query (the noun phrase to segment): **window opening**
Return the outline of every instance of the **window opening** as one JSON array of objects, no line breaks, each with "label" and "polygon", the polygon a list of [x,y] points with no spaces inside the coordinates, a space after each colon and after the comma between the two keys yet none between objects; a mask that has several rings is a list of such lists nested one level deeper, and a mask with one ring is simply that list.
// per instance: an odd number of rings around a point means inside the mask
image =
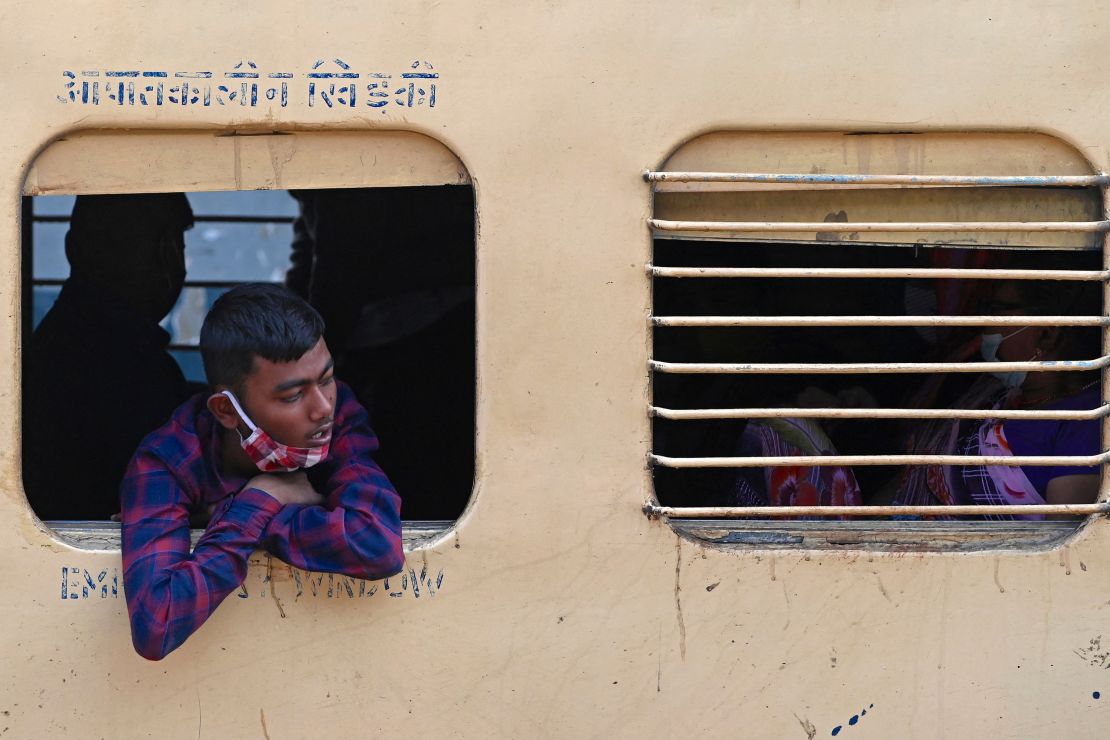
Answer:
[{"label": "window opening", "polygon": [[[348,383],[368,409],[381,446],[376,458],[404,497],[408,544],[430,537],[460,515],[471,493],[474,467],[474,197],[470,184],[301,190],[277,191],[188,192],[195,225],[184,234],[185,276],[179,296],[159,325],[171,336],[166,349],[193,393],[203,390],[205,379],[198,346],[201,323],[216,298],[243,282],[285,283],[308,299],[324,315],[338,377]],[[38,383],[43,365],[34,365],[36,333],[25,351],[24,477],[33,509],[59,534],[95,547],[118,541],[118,525],[107,522],[106,504],[84,504],[96,485],[103,500],[112,484],[106,479],[123,475],[118,462],[101,476],[74,469],[61,457],[51,466],[49,458],[87,443],[95,452],[74,467],[93,468],[104,463],[94,429],[110,408],[126,417],[139,391],[135,383],[115,384],[94,369],[106,360],[93,344],[49,350],[52,360],[66,357],[64,368],[54,361],[49,383]],[[38,196],[23,198],[25,337],[39,331],[72,274],[65,241],[77,198],[73,196]],[[72,389],[94,376],[106,380],[82,399],[71,397]],[[441,464],[427,466],[425,449],[433,437]]]},{"label": "window opening", "polygon": [[[1085,503],[1016,505],[1013,496],[964,498],[963,490],[945,505],[905,505],[899,482],[920,472],[1029,470],[1033,479],[1045,471],[1100,471],[1106,455],[1102,442],[1085,454],[997,452],[997,439],[962,448],[908,446],[906,435],[951,422],[967,429],[1048,425],[1100,427],[1110,410],[1100,391],[1108,356],[1102,348],[1105,221],[1102,197],[1109,178],[1066,170],[1060,175],[878,174],[810,168],[812,172],[713,171],[713,167],[683,167],[677,155],[664,170],[645,174],[655,192],[653,280],[653,447],[651,461],[658,500],[644,507],[647,514],[672,519],[748,520],[690,522],[684,531],[710,541],[780,546],[849,545],[946,530],[964,529],[961,546],[983,548],[1029,528],[1012,517],[1105,514],[1110,508],[1093,490]],[[989,361],[971,356],[944,356],[940,348],[984,334],[1032,330],[1086,335],[1088,354]],[[994,409],[968,403],[968,388],[989,372],[1068,377],[1067,389],[1087,403],[1009,402]],[[943,391],[926,405],[909,390],[942,377]],[[1075,522],[1039,522],[1042,539],[1075,530]],[[998,305],[1012,285],[1020,304],[1033,294],[1049,296],[1038,305]],[[804,147],[773,149],[763,159],[805,159]],[[872,530],[871,540],[828,533],[859,531]],[[978,293],[974,306],[951,303]],[[1004,521],[958,521],[986,516]]]}]

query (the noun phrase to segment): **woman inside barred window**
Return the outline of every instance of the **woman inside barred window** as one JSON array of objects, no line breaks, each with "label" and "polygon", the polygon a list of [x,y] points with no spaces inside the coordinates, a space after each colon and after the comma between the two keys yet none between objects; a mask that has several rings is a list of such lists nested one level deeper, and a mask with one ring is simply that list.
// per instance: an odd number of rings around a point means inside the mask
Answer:
[{"label": "woman inside barred window", "polygon": [[[903,505],[1088,503],[1094,501],[1098,490],[1098,468],[1070,465],[1035,466],[925,465],[907,467],[898,484],[894,502]],[[941,419],[925,423],[910,435],[906,452],[927,455],[1026,456],[1093,456],[1100,450],[1100,422],[1096,419],[1073,420],[983,419],[959,420]],[[1099,407],[1102,399],[1099,372],[1047,371],[1037,372],[997,372],[980,375],[950,407],[960,409],[1022,409],[1082,411]],[[1064,326],[988,326],[950,356],[949,361],[1048,362],[1091,359],[1101,355],[1099,328]],[[1099,283],[1005,280],[990,285],[980,308],[982,314],[1004,316],[1039,315],[1100,315]],[[933,407],[950,375],[932,375],[915,398],[914,408]],[[1051,267],[1075,268],[1073,259],[1053,258]]]},{"label": "woman inside barred window", "polygon": [[[683,468],[657,467],[654,472],[657,493],[665,504],[679,506],[743,506],[862,505],[861,487],[853,470],[844,466],[816,466],[799,459],[797,464],[778,466]],[[675,457],[812,457],[838,454],[837,429],[829,420],[784,417],[739,419],[727,418],[677,422],[657,417],[654,421],[654,442],[657,453]],[[858,378],[806,377],[800,382],[796,376],[671,375],[658,372],[654,378],[654,402],[660,407],[720,409],[767,407],[876,406],[873,390],[861,387]],[[654,355],[661,359],[690,358],[710,362],[784,362],[847,361],[852,352],[861,351],[857,337],[763,326],[743,328],[657,329],[654,336]],[[885,301],[887,296],[857,292],[846,298],[811,283],[792,291],[779,284],[752,281],[738,291],[732,284],[673,281],[655,286],[655,311],[661,315],[770,315],[817,311],[835,297],[841,311],[867,314],[883,311],[857,305],[861,301]],[[718,245],[683,243],[681,258],[701,264],[726,262]],[[657,245],[656,260],[666,263],[668,244]],[[887,343],[872,341],[872,346],[885,350]],[[753,250],[744,255],[757,260]]]}]

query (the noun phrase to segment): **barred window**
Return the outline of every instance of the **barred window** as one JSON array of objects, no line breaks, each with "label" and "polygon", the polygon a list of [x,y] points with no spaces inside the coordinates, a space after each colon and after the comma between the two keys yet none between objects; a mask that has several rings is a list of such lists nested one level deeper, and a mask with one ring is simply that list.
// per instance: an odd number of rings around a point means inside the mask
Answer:
[{"label": "barred window", "polygon": [[1084,516],[1107,512],[1101,473],[1105,459],[1103,375],[1110,360],[1105,349],[1105,176],[1096,173],[1078,153],[1051,137],[1029,134],[776,134],[714,133],[689,142],[646,178],[653,188],[653,241],[652,466],[657,500],[644,509],[703,540],[768,546],[913,546],[966,549],[1055,541],[1073,531]]}]

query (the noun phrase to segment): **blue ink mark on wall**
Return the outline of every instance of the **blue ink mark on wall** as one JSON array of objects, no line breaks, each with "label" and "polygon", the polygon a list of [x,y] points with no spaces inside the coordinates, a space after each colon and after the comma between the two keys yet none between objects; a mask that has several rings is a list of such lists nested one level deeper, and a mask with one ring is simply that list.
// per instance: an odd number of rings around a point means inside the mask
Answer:
[{"label": "blue ink mark on wall", "polygon": [[[866,708],[862,710],[857,714],[852,716],[847,723],[850,726],[855,726],[863,716],[867,715],[869,709],[873,709],[874,705],[873,703]],[[842,725],[838,725],[831,729],[831,736],[838,736],[845,727]]]},{"label": "blue ink mark on wall", "polygon": [[1092,697],[1097,700],[1101,698],[1101,694],[1099,691],[1095,691],[1092,693]]},{"label": "blue ink mark on wall", "polygon": [[[289,106],[291,86],[296,75],[290,71],[260,72],[258,64],[251,60],[241,60],[231,70],[218,75],[212,71],[146,71],[132,69],[63,71],[63,93],[55,97],[60,103],[99,106],[102,102],[119,106],[162,106],[168,103],[180,107],[244,106],[257,107],[263,98],[282,108]],[[385,114],[387,106],[406,108],[436,107],[440,75],[428,61],[416,60],[399,76],[379,71],[360,73],[342,59],[334,58],[330,61],[317,58],[309,72],[302,75],[304,86],[294,91],[298,98],[314,108],[355,108],[361,104]],[[326,63],[338,69],[324,69]]]}]

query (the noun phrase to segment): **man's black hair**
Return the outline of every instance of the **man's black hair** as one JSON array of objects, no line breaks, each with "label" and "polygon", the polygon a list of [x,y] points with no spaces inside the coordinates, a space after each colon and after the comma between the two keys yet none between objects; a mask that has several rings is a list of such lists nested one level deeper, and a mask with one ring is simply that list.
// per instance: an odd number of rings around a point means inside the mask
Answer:
[{"label": "man's black hair", "polygon": [[227,385],[241,393],[242,382],[252,372],[255,355],[272,362],[288,362],[297,360],[316,345],[324,333],[324,323],[319,313],[306,302],[282,286],[265,283],[247,283],[236,287],[217,299],[204,321],[200,335],[200,348],[209,386]]}]

